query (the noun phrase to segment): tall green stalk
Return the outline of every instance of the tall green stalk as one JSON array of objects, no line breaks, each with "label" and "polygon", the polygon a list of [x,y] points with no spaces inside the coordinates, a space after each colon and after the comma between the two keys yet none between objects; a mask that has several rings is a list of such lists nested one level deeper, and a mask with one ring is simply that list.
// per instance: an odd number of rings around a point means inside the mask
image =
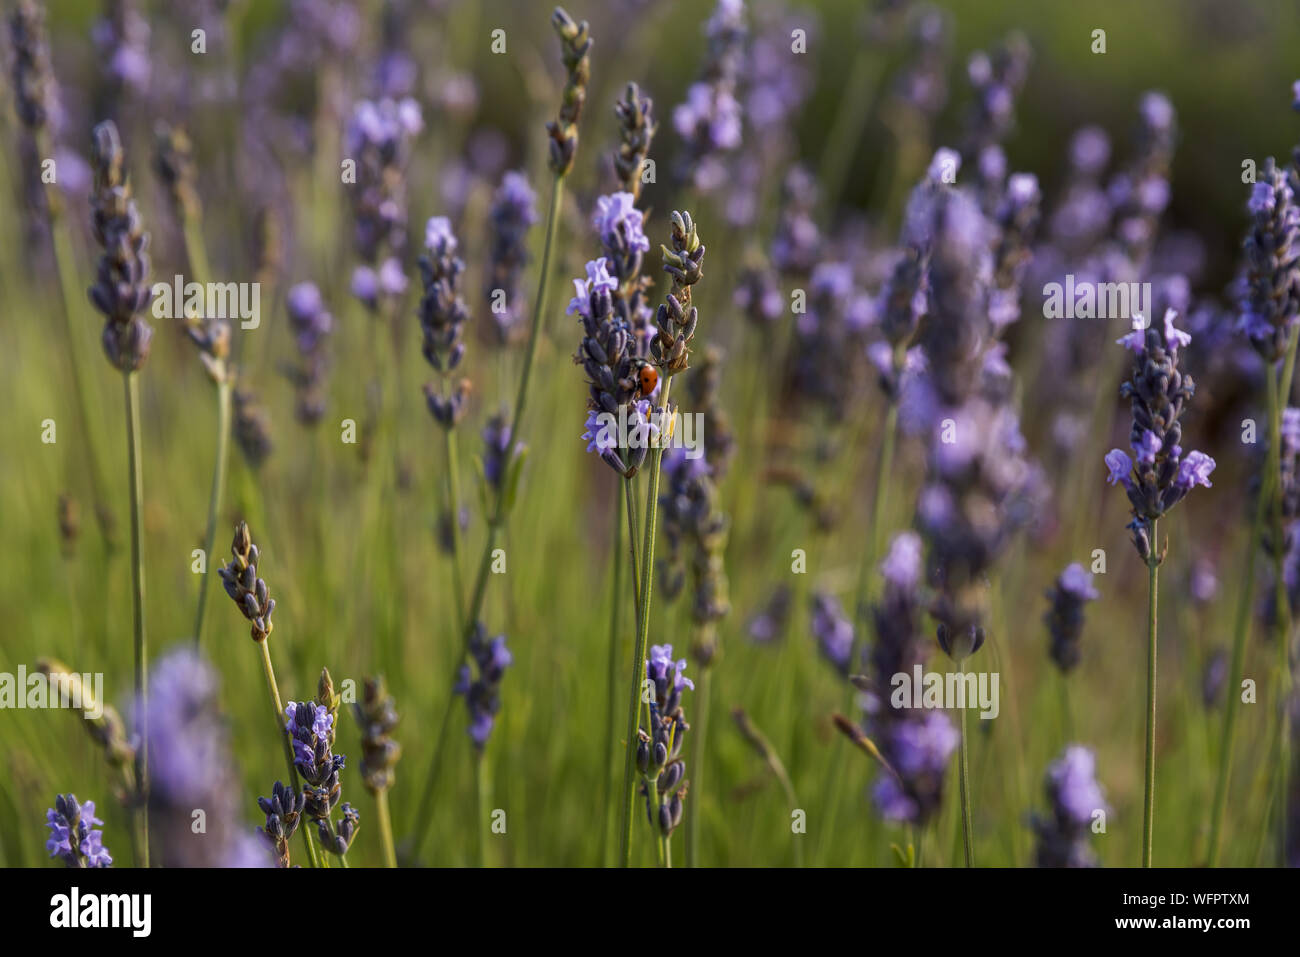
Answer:
[{"label": "tall green stalk", "polygon": [[145,586],[142,550],[143,528],[143,493],[138,372],[132,370],[123,373],[126,414],[130,497],[134,638],[133,642],[136,713],[135,723],[138,742],[135,758],[136,779],[140,800],[138,811],[142,835],[140,867],[148,868],[149,862],[148,796],[149,792],[148,747],[149,736],[148,713],[148,652],[144,605]]},{"label": "tall green stalk", "polygon": [[871,584],[873,571],[883,549],[884,517],[887,511],[888,495],[888,486],[892,473],[899,413],[897,401],[890,401],[887,413],[878,457],[872,508],[872,524],[868,536],[869,547],[862,552],[853,617],[855,622],[855,630],[850,662],[857,663],[868,624],[868,608],[872,593]]},{"label": "tall green stalk", "polygon": [[[631,865],[631,839],[635,800],[635,757],[638,733],[643,709],[642,690],[649,625],[654,563],[655,537],[661,464],[663,447],[658,445],[650,451],[651,465],[647,490],[643,548],[640,566],[642,570],[637,632],[632,661],[624,769],[620,860],[623,868]],[[664,383],[662,404],[665,414],[670,414],[669,398],[673,379],[669,376]]]},{"label": "tall green stalk", "polygon": [[395,848],[392,829],[388,798],[388,792],[385,788],[380,790],[375,794],[378,823],[384,859],[386,868],[397,868]]},{"label": "tall green stalk", "polygon": [[[468,654],[469,643],[480,616],[493,554],[510,506],[507,495],[511,491],[515,441],[522,433],[520,427],[526,410],[531,368],[534,362],[543,319],[546,313],[552,257],[564,187],[564,174],[554,176],[538,285],[529,337],[511,422],[512,440],[505,453],[502,465],[502,477],[488,522],[487,534],[472,595],[462,622],[461,660]],[[438,767],[455,696],[449,699],[441,721],[435,748],[420,801],[415,806],[413,854],[418,854],[426,834],[430,817],[428,810],[438,775]]]},{"label": "tall green stalk", "polygon": [[695,705],[696,721],[691,727],[692,731],[688,778],[696,799],[693,813],[687,815],[685,822],[685,866],[689,868],[699,866],[699,843],[701,799],[703,792],[704,770],[707,764],[704,753],[707,739],[712,685],[712,663],[701,667],[696,683]]},{"label": "tall green stalk", "polygon": [[612,547],[611,601],[607,669],[605,729],[606,741],[604,760],[601,766],[603,774],[602,803],[603,812],[600,849],[600,863],[602,867],[606,864],[610,823],[613,807],[613,787],[611,774],[617,738],[616,721],[617,674],[618,670],[622,600],[624,586],[623,571],[622,529],[624,518],[626,491],[624,481],[617,484],[615,508],[612,523],[613,542]]},{"label": "tall green stalk", "polygon": [[446,489],[452,550],[451,559],[454,603],[455,607],[457,628],[463,630],[465,626],[465,614],[462,575],[462,550],[459,518],[460,498],[459,472],[456,440],[453,426],[447,425],[443,427],[447,474]]},{"label": "tall green stalk", "polygon": [[1277,781],[1278,859],[1283,867],[1287,858],[1287,836],[1289,785],[1291,754],[1290,700],[1292,692],[1291,647],[1292,639],[1292,619],[1283,566],[1285,533],[1282,511],[1282,490],[1280,486],[1281,418],[1289,403],[1300,331],[1293,323],[1289,332],[1286,356],[1277,390],[1271,398],[1270,443],[1279,450],[1277,457],[1279,483],[1272,497],[1272,512],[1276,619],[1275,638],[1278,648],[1276,683],[1279,706],[1278,749],[1276,768]]},{"label": "tall green stalk", "polygon": [[[1280,408],[1289,400],[1294,374],[1300,330],[1293,327],[1288,342],[1280,383],[1275,381],[1272,367],[1266,370],[1269,401],[1270,441],[1248,541],[1244,570],[1235,611],[1231,660],[1214,795],[1211,811],[1207,865],[1213,867],[1218,865],[1229,786],[1247,638],[1250,627],[1258,554],[1260,550],[1266,518],[1278,492],[1276,481],[1280,468],[1280,440],[1273,438],[1275,427],[1280,436]],[[1279,607],[1290,608],[1284,602]]]},{"label": "tall green stalk", "polygon": [[[72,316],[75,305],[86,303],[85,293],[78,289],[75,277],[73,249],[65,219],[54,211],[57,207],[52,205],[49,225],[55,265],[63,308],[60,313],[66,345],[66,351],[72,371],[73,393],[78,428],[83,438],[97,524],[107,550],[111,553],[116,547],[115,524],[112,511],[104,493],[105,483],[96,444],[97,429],[92,428],[87,384],[90,380],[79,336],[74,332]],[[47,192],[51,203],[57,202],[56,187],[51,186]]]},{"label": "tall green stalk", "polygon": [[[965,866],[969,868],[974,866],[973,826],[972,820],[971,787],[969,768],[967,719],[967,702],[963,702],[963,706],[959,708],[959,721],[960,749],[959,768],[961,815]],[[959,674],[964,666],[964,659],[958,662]]]},{"label": "tall green stalk", "polygon": [[1154,822],[1155,788],[1155,747],[1157,708],[1157,629],[1158,571],[1162,558],[1158,535],[1159,519],[1153,519],[1151,523],[1150,544],[1150,554],[1147,559],[1149,592],[1146,709],[1146,729],[1144,807],[1142,849],[1142,866],[1148,868],[1152,866],[1152,853]]},{"label": "tall green stalk", "polygon": [[482,750],[476,749],[473,756],[474,766],[473,774],[474,780],[475,800],[476,866],[482,869],[485,865],[488,826],[487,799],[487,790],[484,779],[485,773],[484,765],[485,757]]},{"label": "tall green stalk", "polygon": [[194,640],[196,648],[200,645],[209,589],[208,587],[211,570],[208,565],[211,561],[219,512],[223,496],[231,426],[231,398],[232,386],[227,378],[217,383],[217,397],[218,415],[217,440],[204,543],[204,571],[200,578],[198,605],[194,633]]}]

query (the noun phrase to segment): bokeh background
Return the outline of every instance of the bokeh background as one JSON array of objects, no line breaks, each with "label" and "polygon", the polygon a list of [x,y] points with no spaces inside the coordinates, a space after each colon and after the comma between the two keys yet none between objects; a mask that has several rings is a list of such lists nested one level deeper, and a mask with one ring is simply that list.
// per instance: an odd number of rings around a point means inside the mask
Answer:
[{"label": "bokeh background", "polygon": [[[905,199],[938,145],[958,145],[971,94],[964,63],[1018,29],[1034,54],[1005,147],[1009,168],[1037,174],[1049,213],[1067,176],[1067,144],[1081,125],[1105,129],[1116,165],[1130,152],[1141,93],[1161,89],[1177,108],[1179,133],[1156,258],[1186,275],[1196,301],[1226,301],[1246,225],[1243,159],[1287,158],[1300,133],[1289,86],[1300,72],[1300,10],[1270,2],[943,2],[943,104],[903,143],[887,93],[910,56],[904,39],[868,40],[881,8],[855,2],[750,3],[753,35],[807,28],[809,51],[795,67],[803,93],[751,188],[759,211],[745,224],[727,216],[727,195],[675,185],[670,171],[681,145],[670,116],[701,69],[709,7],[681,2],[574,3],[569,12],[590,21],[595,44],[580,153],[563,209],[546,328],[536,360],[521,495],[504,540],[509,570],[491,581],[483,618],[514,650],[488,758],[492,806],[507,810],[508,831],[489,842],[490,864],[592,866],[614,850],[600,811],[620,771],[605,763],[614,475],[580,442],[586,389],[572,358],[578,331],[563,311],[570,283],[598,248],[587,224],[596,195],[609,190],[615,100],[634,79],[657,103],[659,181],[646,187],[647,235],[666,242],[668,212],[690,201],[710,256],[697,296],[701,340],[721,347],[721,395],[738,447],[720,499],[733,520],[726,556],[732,610],[721,624],[704,793],[691,796],[704,865],[761,866],[805,863],[890,866],[905,832],[878,819],[867,792],[877,769],[833,729],[832,712],[855,713],[852,693],[818,654],[807,603],[820,590],[851,608],[866,540],[883,402],[865,370],[834,424],[790,411],[779,335],[758,334],[732,299],[743,267],[768,248],[786,169],[802,162],[823,186],[828,168],[843,168],[842,188],[820,198],[816,218],[835,250],[887,248],[897,238]],[[234,448],[214,562],[239,518],[250,522],[277,606],[273,650],[285,698],[312,696],[322,665],[339,681],[384,673],[401,714],[402,759],[390,797],[402,859],[450,865],[471,861],[475,828],[469,739],[457,709],[437,790],[423,800],[422,781],[459,661],[446,557],[438,543],[445,467],[438,430],[425,408],[414,299],[395,325],[397,365],[379,377],[374,357],[388,335],[349,295],[352,216],[337,171],[342,130],[356,100],[377,95],[379,50],[406,55],[425,120],[406,167],[413,250],[430,215],[451,216],[468,266],[470,415],[461,430],[467,556],[477,556],[485,532],[474,461],[483,422],[513,397],[522,350],[498,348],[484,330],[488,202],[504,170],[524,169],[545,206],[545,123],[555,112],[563,77],[546,3],[352,2],[333,53],[296,61],[283,51],[312,30],[299,3],[134,3],[147,28],[148,81],[115,90],[95,31],[110,3],[57,0],[46,5],[62,112],[54,128],[78,289],[91,284],[96,253],[87,225],[89,129],[111,109],[120,124],[158,278],[186,272],[185,243],[150,162],[156,122],[182,123],[192,139],[213,276],[263,283],[263,327],[236,340],[240,375],[269,420],[272,450],[260,466]],[[1127,540],[1127,504],[1087,449],[1125,444],[1125,408],[1090,394],[1065,398],[1105,410],[1089,441],[1067,449],[1052,439],[1060,389],[1090,386],[1045,365],[1040,299],[1029,285],[1010,344],[1027,436],[1055,482],[1050,521],[1012,547],[994,579],[992,637],[975,666],[1002,674],[1002,715],[978,724],[972,745],[975,827],[982,864],[1031,865],[1044,769],[1065,742],[1058,675],[1047,656],[1043,593],[1066,563],[1107,551],[1071,686],[1073,738],[1094,748],[1113,816],[1092,845],[1105,865],[1135,865],[1141,824],[1146,571]],[[125,711],[131,690],[130,564],[100,537],[73,408],[68,343],[31,160],[6,81],[0,115],[0,371],[7,413],[0,417],[0,671],[53,654],[79,671],[104,671],[107,696]],[[1256,461],[1236,439],[1243,415],[1262,417],[1262,389],[1246,364],[1212,380],[1184,427],[1220,461],[1213,490],[1201,490],[1171,521],[1162,628],[1156,861],[1174,865],[1203,860],[1223,697],[1203,698],[1204,671],[1228,641]],[[142,378],[147,601],[154,654],[188,640],[198,585],[189,565],[204,533],[215,423],[210,384],[178,325],[161,322]],[[126,863],[128,815],[111,797],[108,770],[72,714],[5,710],[0,717],[0,864],[26,867],[44,862],[42,814],[59,791],[97,799],[108,843]],[[255,801],[284,770],[265,715],[261,669],[245,623],[214,583],[203,646],[219,672],[248,828],[262,822]],[[1235,865],[1269,864],[1270,752],[1278,702],[1243,707],[1222,861]],[[297,423],[283,291],[303,279],[318,283],[335,318],[325,420],[310,430]],[[81,300],[72,312],[108,498],[126,535],[126,458],[119,380],[99,352],[100,316]],[[792,837],[787,795],[727,716],[743,707],[785,764],[809,833]],[[887,524],[891,532],[909,526],[924,449],[903,441]],[[928,843],[926,864],[960,863],[955,774]],[[656,606],[651,641],[691,646],[690,596]],[[369,411],[376,380],[391,400],[390,432],[401,474],[380,467]],[[779,641],[753,642],[749,625],[779,588],[791,589],[793,611]],[[343,790],[364,816],[353,863],[380,863],[372,806],[350,769]],[[1245,672],[1266,687],[1276,654],[1254,629]],[[417,816],[430,816],[429,839],[418,855],[403,845]],[[525,296],[535,288],[542,229],[534,227]],[[357,754],[357,726],[345,716],[337,750]],[[644,820],[637,818],[637,861],[654,859]],[[80,532],[60,528],[61,497],[74,503]],[[1218,586],[1193,601],[1193,574],[1211,574]],[[867,78],[868,99],[845,107],[854,77]],[[208,54],[189,53],[191,29],[208,29]],[[359,445],[339,441],[343,418],[361,424]],[[849,149],[827,153],[847,115]],[[807,552],[807,575],[791,574],[791,550]],[[58,443],[41,443],[44,419],[58,422]],[[507,53],[492,54],[490,32],[505,29]],[[1089,52],[1097,28],[1106,30],[1107,53]]]}]

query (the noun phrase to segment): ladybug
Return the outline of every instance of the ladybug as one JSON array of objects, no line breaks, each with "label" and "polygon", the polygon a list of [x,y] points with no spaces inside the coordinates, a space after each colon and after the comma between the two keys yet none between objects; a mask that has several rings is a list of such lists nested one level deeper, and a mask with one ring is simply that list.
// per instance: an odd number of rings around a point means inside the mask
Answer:
[{"label": "ladybug", "polygon": [[638,375],[639,394],[643,397],[649,397],[655,390],[659,383],[659,374],[656,368],[648,362],[641,366]]}]

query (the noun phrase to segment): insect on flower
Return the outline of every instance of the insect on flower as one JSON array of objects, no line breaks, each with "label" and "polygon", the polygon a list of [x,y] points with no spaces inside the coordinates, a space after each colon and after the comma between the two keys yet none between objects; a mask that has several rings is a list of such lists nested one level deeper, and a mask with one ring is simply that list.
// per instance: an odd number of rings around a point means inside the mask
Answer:
[{"label": "insect on flower", "polygon": [[647,362],[641,365],[638,375],[638,382],[640,397],[649,398],[656,390],[659,384],[659,374],[654,365]]}]

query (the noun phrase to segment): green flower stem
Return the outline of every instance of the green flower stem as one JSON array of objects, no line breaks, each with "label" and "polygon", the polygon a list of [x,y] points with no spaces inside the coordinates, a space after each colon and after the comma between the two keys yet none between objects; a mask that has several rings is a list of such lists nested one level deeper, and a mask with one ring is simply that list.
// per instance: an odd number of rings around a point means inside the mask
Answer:
[{"label": "green flower stem", "polygon": [[410,830],[413,836],[411,843],[411,854],[417,857],[426,836],[431,817],[429,801],[436,788],[441,764],[441,758],[457,697],[454,693],[450,693],[438,725],[439,730],[422,791],[422,799],[417,804],[413,812],[415,816]]},{"label": "green flower stem", "polygon": [[600,866],[606,866],[609,832],[614,803],[611,770],[613,766],[617,736],[616,719],[620,626],[623,590],[623,569],[622,530],[627,492],[625,482],[618,482],[616,490],[616,500],[612,524],[613,539],[611,556],[613,564],[611,579],[611,602],[607,667],[605,726],[607,730],[603,769],[603,801],[604,815],[602,821],[600,856]]},{"label": "green flower stem", "polygon": [[[522,433],[520,427],[526,407],[530,377],[546,307],[552,256],[563,193],[564,175],[554,177],[538,286],[529,338],[511,423],[512,441],[506,451],[502,466],[502,478],[492,513],[489,517],[487,534],[475,585],[467,612],[463,619],[461,659],[468,653],[469,643],[480,615],[493,555],[507,511],[506,495],[514,462],[514,443]],[[415,839],[412,845],[412,853],[417,855],[426,834],[430,815],[428,810],[438,775],[438,766],[454,699],[452,695],[444,713],[421,800],[416,805]]]},{"label": "green flower stem", "polygon": [[1214,867],[1218,864],[1222,828],[1226,807],[1234,741],[1245,655],[1246,639],[1249,632],[1257,562],[1267,504],[1273,484],[1271,480],[1273,453],[1271,449],[1268,455],[1250,533],[1234,618],[1233,642],[1215,788],[1211,814],[1207,866]]},{"label": "green flower stem", "polygon": [[635,623],[640,621],[640,589],[641,585],[637,543],[639,539],[639,508],[636,501],[634,477],[624,479],[625,491],[625,505],[627,516],[629,539],[630,564],[634,604],[636,611]]},{"label": "green flower stem", "polygon": [[137,371],[126,371],[123,376],[126,416],[130,493],[131,535],[131,558],[133,589],[134,653],[134,686],[136,705],[135,729],[138,741],[135,758],[136,787],[141,798],[138,811],[142,835],[140,867],[148,868],[149,862],[148,796],[149,792],[148,747],[149,736],[148,715],[148,651],[144,605],[145,582],[142,550],[143,528],[143,495],[139,384]]},{"label": "green flower stem", "polygon": [[460,491],[457,445],[453,427],[443,427],[447,474],[446,491],[448,506],[452,554],[451,559],[454,603],[455,607],[457,628],[463,632],[465,626],[465,611],[464,607],[461,533],[459,523]]},{"label": "green flower stem", "polygon": [[[529,382],[539,339],[545,319],[553,252],[564,191],[564,175],[556,175],[553,180],[551,198],[548,210],[546,235],[540,267],[539,284],[525,357],[511,423],[512,439],[517,439],[522,433],[521,426],[526,408]],[[506,474],[513,458],[513,440],[506,454],[503,466]],[[498,514],[502,509],[501,496],[498,496]]]},{"label": "green flower stem", "polygon": [[396,855],[390,815],[387,788],[378,790],[375,796],[377,815],[385,867],[396,868]]},{"label": "green flower stem", "polygon": [[[1293,381],[1300,330],[1293,327],[1288,342],[1280,383],[1275,381],[1272,368],[1265,371],[1269,397],[1270,442],[1247,547],[1246,562],[1234,618],[1233,643],[1228,685],[1211,817],[1207,865],[1214,868],[1218,863],[1229,785],[1247,637],[1249,633],[1257,562],[1267,513],[1277,494],[1276,477],[1280,470],[1279,440],[1272,438],[1275,424],[1280,434],[1280,411],[1289,398]],[[1289,610],[1289,605],[1283,601],[1278,608]]]},{"label": "green flower stem", "polygon": [[[969,770],[968,738],[966,708],[962,706],[959,710],[960,754],[959,770],[961,813],[965,866],[969,868],[974,866],[973,829],[971,803],[971,786]],[[964,661],[958,661],[959,672],[964,666]]]},{"label": "green flower stem", "polygon": [[[291,787],[296,793],[301,790],[291,742],[285,731],[284,718],[284,709],[272,663],[267,639],[256,643],[259,649],[270,702],[274,710],[273,719],[277,734],[282,743]],[[303,825],[302,831],[310,862],[313,868],[322,866],[321,859],[318,858],[310,826]]]},{"label": "green flower stem", "polygon": [[[642,693],[652,591],[658,495],[663,447],[659,444],[651,452],[651,466],[647,490],[643,553],[640,565],[642,571],[637,631],[632,662],[625,753],[621,835],[621,865],[628,868],[631,864],[631,838],[636,794],[634,785],[635,761],[639,726],[643,708]],[[662,409],[669,415],[671,408],[669,400],[673,378],[667,377],[663,387]]]},{"label": "green flower stem", "polygon": [[205,283],[212,280],[212,274],[206,250],[206,245],[202,236],[201,223],[196,217],[184,217],[183,230],[183,238],[186,255],[192,274],[191,279],[200,283]]},{"label": "green flower stem", "polygon": [[474,780],[476,815],[476,836],[475,865],[480,868],[485,867],[488,826],[487,799],[487,790],[484,779],[485,774],[484,767],[485,756],[482,750],[476,748],[473,755],[474,767]]},{"label": "green flower stem", "polygon": [[[74,309],[87,301],[86,294],[77,287],[72,243],[65,218],[51,212],[50,230],[54,259],[63,307],[60,313],[68,358],[72,369],[73,395],[78,427],[83,439],[97,523],[106,548],[111,554],[117,547],[112,511],[104,494],[105,483],[96,444],[97,430],[92,427],[87,384],[91,380],[82,349],[81,338],[74,329],[72,315]],[[55,186],[50,186],[47,193],[52,203],[59,202]]]},{"label": "green flower stem", "polygon": [[194,634],[195,647],[200,646],[209,589],[210,569],[207,565],[212,559],[218,517],[223,496],[231,427],[231,402],[232,386],[227,378],[217,384],[217,396],[218,418],[216,451],[211,487],[204,544],[205,571],[200,577],[198,605]]},{"label": "green flower stem", "polygon": [[703,806],[702,797],[703,793],[704,769],[707,763],[704,753],[708,733],[713,670],[711,665],[701,667],[696,683],[695,706],[697,717],[692,727],[688,777],[695,797],[693,811],[685,816],[685,866],[689,868],[699,866],[699,850],[700,814]]},{"label": "green flower stem", "polygon": [[[888,499],[888,487],[892,474],[898,427],[899,408],[896,401],[890,401],[881,438],[873,494],[870,529],[867,536],[868,546],[862,551],[854,605],[851,613],[854,626],[849,662],[850,674],[859,661],[870,623],[869,609],[873,594],[871,583],[883,549],[883,535]],[[840,803],[837,799],[844,766],[840,762],[832,762],[828,768],[823,793],[828,803],[826,822],[817,848],[819,860],[837,832],[837,821]],[[903,349],[895,349],[893,359],[895,371],[901,367]],[[846,698],[851,707],[857,691],[852,684],[848,684]]]},{"label": "green flower stem", "polygon": [[1142,866],[1148,868],[1152,866],[1155,790],[1155,746],[1157,707],[1157,629],[1158,571],[1162,558],[1158,536],[1159,519],[1152,520],[1150,540],[1151,553],[1147,559],[1149,582],[1146,730],[1144,808],[1142,850]]},{"label": "green flower stem", "polygon": [[873,590],[871,586],[872,577],[883,550],[884,525],[888,502],[888,485],[891,479],[896,442],[899,411],[897,402],[891,401],[886,416],[877,463],[876,479],[873,491],[872,522],[868,537],[869,548],[862,553],[853,617],[856,625],[850,663],[857,663],[869,621],[868,610]]},{"label": "green flower stem", "polygon": [[[1287,855],[1287,836],[1291,751],[1290,702],[1293,684],[1291,658],[1292,632],[1292,618],[1283,569],[1284,556],[1281,546],[1285,539],[1282,511],[1282,491],[1279,485],[1272,496],[1272,517],[1274,549],[1274,567],[1276,618],[1275,638],[1278,649],[1276,680],[1279,706],[1278,753],[1276,766],[1278,845],[1279,863],[1284,866]],[[1280,474],[1281,437],[1280,432],[1281,417],[1289,401],[1296,360],[1299,329],[1293,324],[1289,332],[1286,356],[1276,394],[1272,396],[1270,423],[1270,442],[1278,451],[1278,470]]]}]

